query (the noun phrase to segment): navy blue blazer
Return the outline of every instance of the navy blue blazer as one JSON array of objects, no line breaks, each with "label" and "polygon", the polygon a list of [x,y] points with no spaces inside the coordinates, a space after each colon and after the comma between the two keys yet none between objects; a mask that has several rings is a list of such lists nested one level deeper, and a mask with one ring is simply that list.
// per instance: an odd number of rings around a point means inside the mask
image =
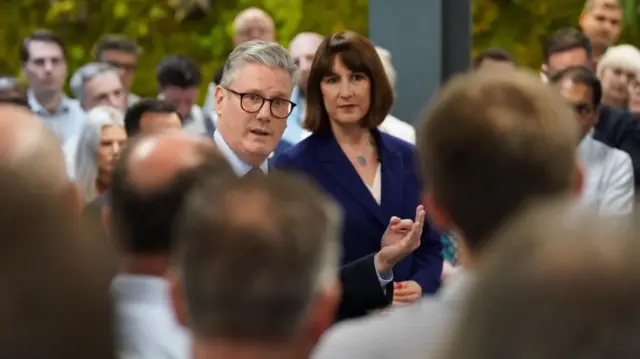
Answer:
[{"label": "navy blue blazer", "polygon": [[[277,169],[301,172],[309,176],[341,205],[345,214],[345,221],[343,231],[343,264],[349,263],[380,250],[382,236],[392,216],[403,218],[414,219],[416,207],[421,203],[421,190],[415,168],[415,151],[413,145],[375,129],[373,132],[381,163],[381,205],[377,203],[340,147],[332,134],[313,134],[282,154],[276,157],[272,166]],[[414,253],[397,265],[394,269],[394,281],[413,280],[420,284],[424,293],[434,293],[439,287],[442,268],[442,248],[440,236],[427,222],[424,227],[421,245]]]}]

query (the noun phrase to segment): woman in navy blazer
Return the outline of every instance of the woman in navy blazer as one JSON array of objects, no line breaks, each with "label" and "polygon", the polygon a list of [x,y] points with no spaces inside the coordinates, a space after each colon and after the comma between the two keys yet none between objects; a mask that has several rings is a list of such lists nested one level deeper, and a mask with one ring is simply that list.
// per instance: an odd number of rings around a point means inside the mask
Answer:
[{"label": "woman in navy blazer", "polygon": [[[274,167],[302,172],[310,176],[329,194],[340,203],[345,212],[345,223],[343,233],[343,263],[348,263],[380,250],[381,238],[392,216],[413,220],[421,198],[421,190],[414,164],[414,147],[409,143],[379,131],[377,127],[388,114],[393,103],[393,91],[385,74],[383,66],[372,43],[361,35],[351,32],[339,32],[325,39],[315,55],[309,76],[306,94],[307,109],[304,127],[313,134],[275,159]],[[441,241],[438,233],[425,223],[420,248],[393,269],[395,302],[414,302],[424,293],[434,293],[439,286],[442,267]]]}]

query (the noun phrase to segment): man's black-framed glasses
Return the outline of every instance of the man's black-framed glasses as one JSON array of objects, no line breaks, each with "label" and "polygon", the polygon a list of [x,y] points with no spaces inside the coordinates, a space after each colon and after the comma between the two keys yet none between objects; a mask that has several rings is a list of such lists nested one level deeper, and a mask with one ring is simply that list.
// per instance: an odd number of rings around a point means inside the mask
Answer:
[{"label": "man's black-framed glasses", "polygon": [[594,111],[594,107],[592,104],[586,103],[574,103],[572,104],[576,113],[581,116],[585,116],[590,114]]},{"label": "man's black-framed glasses", "polygon": [[291,113],[296,104],[288,100],[280,98],[269,99],[255,93],[241,93],[228,88],[224,88],[228,91],[240,97],[240,104],[243,111],[250,113],[258,113],[264,105],[265,102],[269,102],[270,111],[273,116],[280,119],[286,119]]}]

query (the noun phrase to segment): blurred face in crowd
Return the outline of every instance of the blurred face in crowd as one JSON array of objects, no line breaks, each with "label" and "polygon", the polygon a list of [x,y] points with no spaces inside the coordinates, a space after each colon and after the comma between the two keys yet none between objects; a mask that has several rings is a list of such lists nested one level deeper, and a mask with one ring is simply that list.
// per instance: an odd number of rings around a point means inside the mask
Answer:
[{"label": "blurred face in crowd", "polygon": [[126,95],[125,90],[117,74],[113,71],[109,71],[94,77],[85,84],[85,95],[81,105],[86,112],[97,106],[103,105],[112,107],[118,109],[123,112],[126,110]]},{"label": "blurred face in crowd", "polygon": [[275,149],[286,127],[286,118],[290,113],[292,107],[289,101],[294,85],[291,75],[285,69],[272,67],[257,63],[248,63],[235,70],[235,80],[226,88],[220,86],[216,87],[216,110],[218,114],[218,128],[225,141],[238,156],[246,163],[257,166],[264,162]]},{"label": "blurred face in crowd", "polygon": [[315,54],[323,39],[322,37],[316,34],[308,33],[297,35],[291,42],[289,50],[291,56],[298,70],[298,78],[299,80],[298,85],[303,92],[306,91],[306,88],[313,59]]},{"label": "blurred face in crowd", "polygon": [[182,130],[182,121],[177,113],[167,113],[145,112],[140,119],[140,135],[150,135],[178,131]]},{"label": "blurred face in crowd", "polygon": [[629,91],[629,103],[628,105],[629,111],[635,114],[640,114],[640,83],[637,77],[630,82]]},{"label": "blurred face in crowd", "polygon": [[67,73],[67,64],[62,49],[56,43],[40,41],[30,41],[28,46],[29,56],[29,60],[23,64],[23,73],[27,78],[31,87],[35,92],[54,93],[59,91],[63,88]]},{"label": "blurred face in crowd", "polygon": [[582,136],[586,135],[597,122],[598,117],[597,110],[593,103],[593,92],[590,87],[584,84],[574,82],[569,78],[561,80],[557,85],[562,95],[574,109],[580,126]]},{"label": "blurred face in crowd", "polygon": [[249,10],[236,19],[236,25],[235,34],[233,38],[233,41],[236,46],[252,40],[260,40],[272,42],[275,41],[275,32],[273,20],[264,13],[257,10]]},{"label": "blurred face in crowd", "polygon": [[507,61],[500,61],[492,59],[484,59],[480,65],[476,70],[483,71],[488,71],[497,73],[501,73],[507,71],[512,71],[516,69],[516,65],[511,62]]},{"label": "blurred face in crowd", "polygon": [[592,0],[593,6],[581,14],[580,21],[580,26],[589,39],[590,39],[595,50],[602,51],[611,46],[619,39],[622,27],[623,11],[617,0]]},{"label": "blurred face in crowd", "polygon": [[166,86],[165,88],[161,89],[160,98],[173,104],[178,110],[179,115],[186,119],[190,114],[193,106],[196,102],[199,94],[199,87],[189,88],[183,88],[175,86]]},{"label": "blurred face in crowd", "polygon": [[550,76],[567,68],[577,66],[590,67],[590,60],[585,49],[581,47],[576,47],[568,50],[551,54],[548,59],[547,64],[543,65],[542,72],[548,76]]},{"label": "blurred face in crowd", "polygon": [[112,125],[113,126],[106,126],[102,127],[100,135],[100,142],[97,154],[97,162],[100,178],[109,178],[111,174],[127,138],[124,127]]},{"label": "blurred face in crowd", "polygon": [[130,91],[137,66],[138,58],[137,54],[118,50],[106,50],[101,55],[100,61],[109,64],[118,70],[122,84],[127,91]]},{"label": "blurred face in crowd", "polygon": [[358,72],[354,72],[345,66],[339,55],[334,58],[333,70],[333,74],[324,77],[321,82],[320,86],[325,108],[332,123],[342,126],[357,125],[368,112],[370,107],[371,87],[371,80],[366,74]]},{"label": "blurred face in crowd", "polygon": [[603,90],[603,102],[613,106],[622,107],[626,107],[629,97],[629,87],[633,80],[635,82],[636,74],[634,71],[620,67],[609,67],[602,70],[601,79]]}]

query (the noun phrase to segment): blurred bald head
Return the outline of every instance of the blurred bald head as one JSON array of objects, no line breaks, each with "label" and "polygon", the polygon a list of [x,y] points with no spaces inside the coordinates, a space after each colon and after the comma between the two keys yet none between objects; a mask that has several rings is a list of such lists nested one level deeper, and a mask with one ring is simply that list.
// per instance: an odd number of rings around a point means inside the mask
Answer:
[{"label": "blurred bald head", "polygon": [[0,104],[0,166],[5,166],[30,172],[31,175],[46,178],[50,185],[57,188],[69,183],[66,171],[64,155],[57,137],[47,129],[44,123],[28,110],[18,106],[6,104]]},{"label": "blurred bald head", "polygon": [[274,20],[263,10],[255,7],[251,7],[240,12],[236,17],[233,22],[234,35],[233,38],[234,45],[237,46],[243,43],[253,40],[276,41]]},{"label": "blurred bald head", "polygon": [[165,134],[156,136],[146,137],[135,140],[127,147],[114,171],[110,192],[111,226],[124,251],[133,254],[153,254],[168,253],[172,247],[173,223],[185,197],[189,191],[205,178],[212,176],[235,176],[233,170],[216,148],[212,141],[199,137],[180,134]]},{"label": "blurred bald head", "polygon": [[[22,166],[7,166],[6,163],[17,163],[33,154],[34,139],[24,138],[20,146],[5,142],[19,140],[8,137],[7,115],[15,114],[3,107],[1,125],[2,163],[0,167],[0,308],[0,358],[45,358],[58,359],[81,358],[114,359],[114,346],[110,299],[108,294],[109,280],[104,261],[104,247],[97,241],[80,232],[76,213],[62,202],[57,189],[48,185],[51,181],[43,176],[33,176],[33,169],[26,164]],[[10,128],[14,130],[19,127],[27,132],[14,131],[20,136],[35,132],[26,131],[33,123],[26,123]],[[17,122],[24,118],[13,117]]]},{"label": "blurred bald head", "polygon": [[289,52],[297,68],[299,75],[298,77],[299,81],[298,85],[301,90],[305,92],[313,59],[316,52],[324,38],[323,36],[317,33],[309,32],[303,32],[295,36],[292,40],[289,46]]},{"label": "blurred bald head", "polygon": [[636,358],[640,353],[640,346],[637,339],[640,334],[640,260],[640,246],[637,219],[633,228],[621,226],[619,221],[577,212],[573,203],[563,205],[539,206],[525,212],[500,232],[485,263],[481,267],[460,323],[464,323],[456,333],[449,358],[463,359],[526,358],[562,359],[573,358],[607,359],[612,358]]}]

